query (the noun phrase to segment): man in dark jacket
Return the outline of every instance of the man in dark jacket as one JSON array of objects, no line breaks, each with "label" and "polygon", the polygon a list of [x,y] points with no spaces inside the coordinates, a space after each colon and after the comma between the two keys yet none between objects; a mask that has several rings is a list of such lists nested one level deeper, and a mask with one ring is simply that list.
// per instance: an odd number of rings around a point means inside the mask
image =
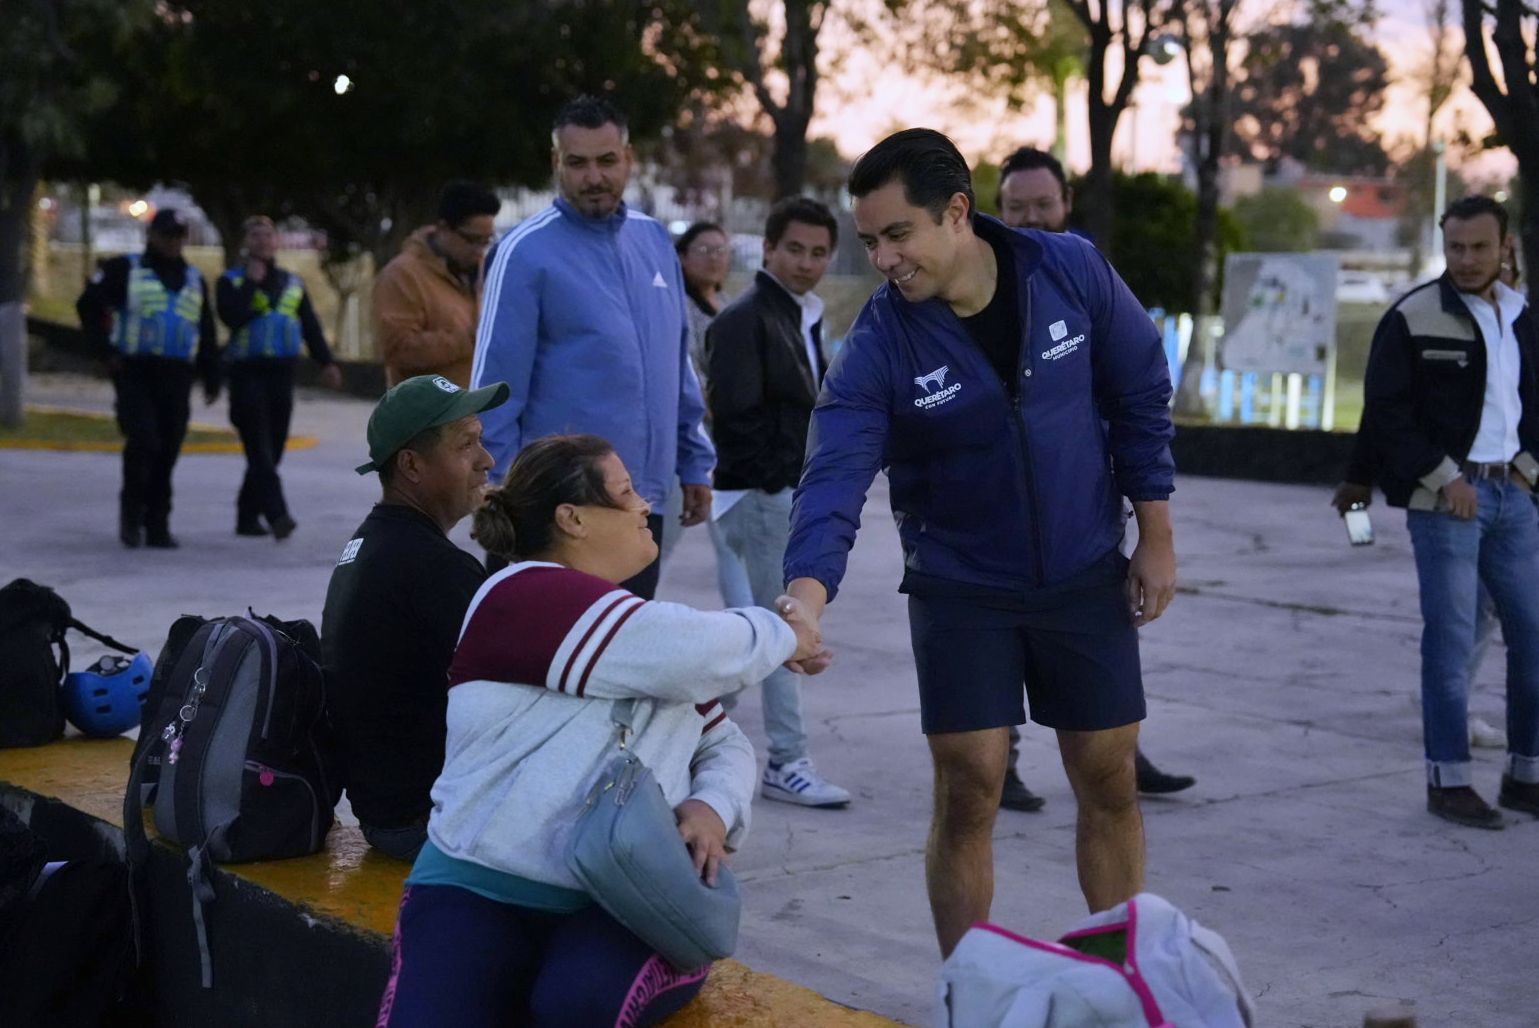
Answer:
[{"label": "man in dark jacket", "polygon": [[370,846],[401,859],[413,860],[425,841],[432,785],[442,768],[445,748],[448,671],[466,610],[486,576],[480,561],[451,542],[447,534],[484,501],[494,460],[482,444],[480,414],[507,401],[509,390],[502,382],[469,393],[440,375],[412,377],[390,389],[376,406],[368,424],[369,461],[356,469],[359,474],[378,473],[383,495],[341,551],[328,586],[322,617],[321,643],[328,690],[328,709],[337,733],[349,801]]},{"label": "man in dark jacket", "polygon": [[[1013,228],[1026,228],[1059,233],[1070,231],[1068,221],[1072,208],[1073,193],[1060,162],[1052,154],[1030,147],[1020,147],[1009,155],[1001,165],[998,204],[1003,222]],[[1001,798],[1001,807],[1031,812],[1040,810],[1046,801],[1026,788],[1017,771],[1020,737],[1019,728],[1010,726],[1010,757]],[[1194,776],[1169,774],[1160,770],[1139,748],[1135,753],[1137,791],[1154,795],[1179,792],[1196,784]]]},{"label": "man in dark jacket", "polygon": [[1482,584],[1497,608],[1508,647],[1508,759],[1499,794],[1500,805],[1539,816],[1539,592],[1539,526],[1532,495],[1539,468],[1539,328],[1521,295],[1498,280],[1509,218],[1504,207],[1485,196],[1471,196],[1452,204],[1442,218],[1447,272],[1440,279],[1411,291],[1385,314],[1374,337],[1365,382],[1366,451],[1375,458],[1381,487],[1390,505],[1405,508],[1415,554],[1423,619],[1421,680],[1428,811],[1451,822],[1483,828],[1502,828],[1503,818],[1473,789],[1468,730],[1469,669]]},{"label": "man in dark jacket", "polygon": [[[837,222],[825,205],[801,196],[777,202],[766,220],[763,265],[752,286],[718,315],[706,332],[707,398],[718,461],[714,476],[713,517],[728,547],[739,557],[747,571],[754,602],[770,609],[783,591],[782,569],[790,517],[792,490],[800,475],[810,416],[825,369],[821,348],[823,302],[813,291],[825,273],[837,242]],[[760,791],[765,798],[814,807],[843,807],[851,801],[848,791],[823,779],[807,756],[798,677],[782,667],[762,683],[763,715],[770,746]]]},{"label": "man in dark jacket", "polygon": [[343,383],[301,277],[276,265],[278,235],[271,218],[256,214],[243,223],[245,262],[226,271],[216,286],[216,302],[220,319],[231,332],[225,355],[229,364],[230,417],[241,438],[248,465],[237,498],[236,535],[273,537],[281,542],[297,527],[285,500],[277,468],[288,440],[294,393],[294,369],[302,342],[322,369],[322,382],[335,390]]},{"label": "man in dark jacket", "polygon": [[[833,597],[844,572],[866,492],[877,470],[885,466],[902,544],[922,720],[935,766],[936,795],[927,858],[929,894],[941,951],[948,954],[972,924],[988,917],[992,896],[992,832],[1007,761],[1007,726],[1024,721],[1023,681],[1034,720],[1057,730],[1064,765],[1079,805],[1078,877],[1090,910],[1105,910],[1138,893],[1143,881],[1143,835],[1135,788],[1134,751],[1144,705],[1136,627],[1160,617],[1175,591],[1175,560],[1168,498],[1173,489],[1169,370],[1157,333],[1143,308],[1095,248],[1070,235],[1014,230],[975,212],[968,166],[949,139],[933,130],[910,129],[885,139],[858,161],[849,179],[855,223],[872,265],[887,278],[860,313],[826,379],[812,421],[806,466],[797,491],[785,570],[789,592],[815,614]],[[1120,555],[1125,501],[1131,499],[1141,532],[1131,560]]]},{"label": "man in dark jacket", "polygon": [[145,252],[102,261],[77,302],[77,313],[88,340],[105,360],[115,386],[117,423],[125,438],[118,536],[124,546],[171,549],[179,545],[169,531],[173,471],[189,421],[189,396],[195,369],[202,380],[206,402],[212,403],[218,392],[218,352],[212,308],[203,276],[182,258],[188,229],[182,212],[163,208],[151,218]]}]

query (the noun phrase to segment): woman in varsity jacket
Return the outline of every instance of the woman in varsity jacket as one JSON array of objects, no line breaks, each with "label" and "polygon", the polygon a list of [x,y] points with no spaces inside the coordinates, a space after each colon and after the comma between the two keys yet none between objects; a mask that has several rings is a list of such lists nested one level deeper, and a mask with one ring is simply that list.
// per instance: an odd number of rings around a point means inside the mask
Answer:
[{"label": "woman in varsity jacket", "polygon": [[681,974],[595,904],[566,867],[565,852],[587,789],[615,752],[613,700],[638,699],[630,748],[652,771],[678,818],[679,831],[704,879],[714,884],[718,865],[746,833],[757,770],[752,747],[716,699],[758,682],[783,662],[821,658],[821,646],[793,600],[782,598],[780,615],[760,607],[707,612],[672,603],[643,600],[617,586],[656,558],[646,502],[635,493],[625,467],[607,442],[594,436],[553,436],[529,444],[475,516],[475,536],[488,551],[508,558],[510,566],[489,578],[472,600],[450,670],[445,767],[433,787],[427,842],[406,882],[379,1026],[633,1025],[656,1024],[698,993],[708,969]]}]

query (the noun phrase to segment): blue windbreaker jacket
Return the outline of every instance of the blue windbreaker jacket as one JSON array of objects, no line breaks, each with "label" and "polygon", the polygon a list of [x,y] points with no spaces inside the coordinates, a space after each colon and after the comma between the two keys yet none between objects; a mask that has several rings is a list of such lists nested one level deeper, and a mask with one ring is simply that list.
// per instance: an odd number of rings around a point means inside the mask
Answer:
[{"label": "blue windbreaker jacket", "polygon": [[1074,235],[1012,230],[981,214],[974,228],[983,238],[1008,238],[1015,257],[1023,339],[1015,400],[957,315],[939,298],[911,304],[889,282],[879,287],[858,316],[827,376],[813,415],[806,462],[795,500],[784,576],[817,578],[833,597],[844,572],[866,493],[878,468],[889,474],[892,505],[908,571],[967,584],[1009,590],[1033,588],[1065,580],[1117,546],[1124,528],[1124,496],[1135,501],[1167,499],[1173,490],[1171,381],[1160,339],[1147,313],[1095,247]]},{"label": "blue windbreaker jacket", "polygon": [[666,229],[653,219],[623,205],[608,219],[586,219],[559,197],[551,207],[523,222],[498,243],[486,274],[472,370],[472,389],[501,381],[511,388],[508,402],[481,415],[485,444],[496,462],[495,477],[499,482],[524,444],[548,434],[580,432],[600,435],[612,443],[631,475],[636,491],[660,511],[676,475],[685,483],[708,484],[716,456],[701,424],[704,406],[690,358],[682,272]]}]

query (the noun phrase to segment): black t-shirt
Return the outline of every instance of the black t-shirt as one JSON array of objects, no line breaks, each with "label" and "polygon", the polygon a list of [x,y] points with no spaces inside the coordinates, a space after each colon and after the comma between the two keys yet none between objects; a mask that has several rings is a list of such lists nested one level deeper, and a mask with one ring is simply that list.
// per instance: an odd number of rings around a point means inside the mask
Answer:
[{"label": "black t-shirt", "polygon": [[988,238],[997,260],[997,281],[994,295],[984,309],[972,316],[960,319],[970,336],[985,353],[1010,395],[1014,396],[1019,389],[1015,378],[1019,360],[1022,334],[1021,317],[1017,300],[1017,287],[1014,258],[1007,240]]},{"label": "black t-shirt", "polygon": [[447,674],[466,609],[487,575],[479,560],[453,544],[429,517],[405,505],[376,505],[345,547],[331,577],[323,610],[322,647],[330,706],[344,764],[344,780],[355,815],[372,828],[398,828],[425,818],[431,808],[430,788],[442,768],[445,750]]}]

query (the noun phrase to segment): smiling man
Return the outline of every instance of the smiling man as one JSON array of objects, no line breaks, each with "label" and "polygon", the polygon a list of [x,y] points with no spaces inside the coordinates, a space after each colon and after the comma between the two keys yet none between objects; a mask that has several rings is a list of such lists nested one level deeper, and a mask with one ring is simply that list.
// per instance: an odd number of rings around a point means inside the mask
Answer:
[{"label": "smiling man", "polygon": [[392,387],[378,403],[368,423],[369,461],[355,469],[359,474],[378,473],[383,496],[345,545],[331,576],[324,605],[321,636],[329,713],[337,734],[348,798],[370,845],[400,859],[413,860],[425,840],[431,787],[443,765],[449,668],[466,610],[486,576],[480,561],[451,542],[446,534],[484,502],[492,460],[482,443],[481,416],[507,401],[508,387],[501,383],[469,393],[442,376],[417,376]]},{"label": "smiling man", "polygon": [[1500,281],[1509,213],[1490,197],[1470,196],[1451,204],[1441,219],[1447,270],[1443,276],[1408,293],[1387,312],[1375,333],[1364,383],[1365,405],[1360,453],[1372,454],[1388,504],[1406,508],[1418,577],[1422,617],[1421,680],[1428,811],[1446,820],[1473,827],[1500,829],[1504,818],[1474,790],[1468,731],[1470,668],[1482,585],[1496,606],[1507,648],[1508,758],[1497,801],[1508,808],[1539,816],[1539,593],[1539,529],[1532,500],[1539,468],[1539,329],[1522,296]]},{"label": "smiling man", "polygon": [[[486,445],[494,457],[499,481],[524,444],[550,434],[591,433],[609,441],[631,473],[638,493],[656,510],[663,510],[675,476],[683,486],[683,525],[701,524],[710,509],[710,473],[716,456],[702,428],[703,402],[689,355],[685,285],[670,236],[659,222],[629,207],[622,198],[634,163],[625,116],[605,100],[582,96],[563,107],[554,121],[552,163],[559,194],[551,207],[520,224],[498,243],[486,274],[471,377],[473,388],[504,380],[511,388],[511,400],[486,419]],[[657,586],[657,561],[624,586],[649,599]],[[660,539],[663,516],[653,513],[649,524]]]},{"label": "smiling man", "polygon": [[[1107,909],[1137,893],[1142,885],[1144,848],[1134,780],[1134,751],[1144,704],[1136,627],[1160,617],[1175,592],[1175,561],[1167,498],[1173,490],[1169,372],[1157,334],[1143,309],[1101,255],[1084,240],[1063,234],[1019,233],[976,213],[968,167],[949,139],[930,129],[910,129],[887,138],[857,161],[849,182],[855,222],[871,263],[888,281],[868,300],[831,368],[813,416],[807,461],[796,495],[785,569],[789,592],[816,614],[833,597],[846,568],[866,493],[878,468],[886,467],[902,548],[922,716],[935,768],[934,811],[926,859],[929,895],[941,952],[948,955],[970,925],[989,916],[993,887],[992,836],[1007,760],[1007,727],[1024,721],[1023,684],[1033,720],[1055,729],[1079,810],[1077,854],[1080,885],[1091,911]],[[1125,497],[1133,502],[1141,537],[1130,561],[1121,555]]]}]

